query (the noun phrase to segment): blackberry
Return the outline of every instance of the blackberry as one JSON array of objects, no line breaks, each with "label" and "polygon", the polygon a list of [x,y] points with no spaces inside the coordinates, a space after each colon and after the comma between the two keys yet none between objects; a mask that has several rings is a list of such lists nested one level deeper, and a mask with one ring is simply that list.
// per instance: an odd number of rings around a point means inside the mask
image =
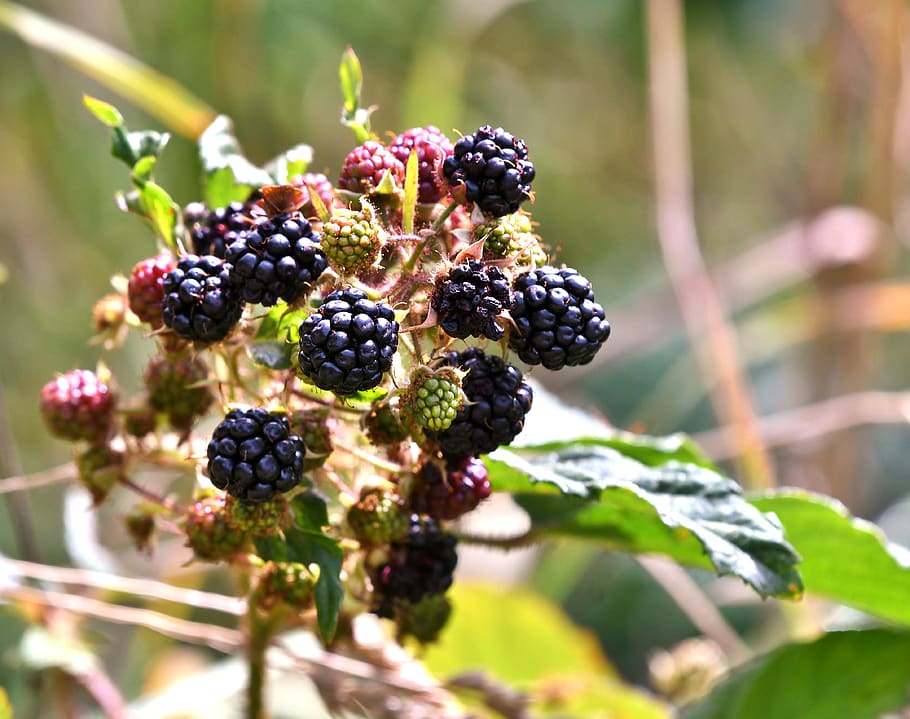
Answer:
[{"label": "blackberry", "polygon": [[288,419],[284,413],[254,408],[246,410],[236,409],[230,411],[216,427],[207,448],[208,474],[214,486],[227,492],[240,500],[250,502],[266,502],[277,493],[290,491],[300,483],[302,476],[305,447],[301,437],[290,433]]},{"label": "blackberry", "polygon": [[451,586],[454,570],[457,564],[456,539],[454,535],[443,531],[434,519],[422,519],[414,513],[407,535],[403,540],[390,543],[388,562],[378,567],[373,574],[374,591],[378,594],[377,611],[381,616],[389,616],[388,612],[396,599],[401,599],[416,605],[425,597],[444,593]]},{"label": "blackberry", "polygon": [[184,223],[188,230],[194,254],[202,255],[212,255],[224,259],[227,246],[236,240],[242,231],[249,229],[251,222],[251,213],[254,207],[253,203],[232,202],[226,207],[211,210],[201,203],[196,202],[187,206],[184,211]]},{"label": "blackberry", "polygon": [[304,217],[309,219],[318,218],[319,214],[315,205],[310,197],[310,190],[314,191],[326,209],[331,213],[334,205],[334,187],[330,179],[322,173],[306,173],[292,177],[289,181],[290,184],[304,191],[304,201],[299,210]]},{"label": "blackberry", "polygon": [[442,166],[442,172],[449,185],[455,190],[463,186],[466,200],[477,204],[484,213],[497,217],[516,212],[523,202],[531,197],[531,183],[535,176],[535,167],[528,158],[527,146],[523,140],[515,137],[503,129],[484,125],[473,134],[462,137],[455,143],[453,154],[445,160]]},{"label": "blackberry", "polygon": [[262,611],[267,612],[279,605],[283,604],[300,611],[310,608],[314,601],[314,586],[317,581],[304,563],[266,561],[260,571],[251,598],[252,604]]},{"label": "blackberry", "polygon": [[558,370],[566,366],[582,365],[590,362],[610,334],[610,324],[605,320],[603,307],[595,302],[591,283],[574,269],[546,266],[520,274],[513,283],[513,304],[512,315],[515,325],[509,336],[509,347],[516,352],[521,360],[532,365],[540,364],[551,370]]},{"label": "blackberry", "polygon": [[511,294],[508,279],[502,270],[495,266],[486,266],[478,260],[469,260],[453,267],[448,274],[438,277],[432,299],[432,305],[438,314],[440,326],[449,336],[462,339],[472,336],[498,340],[504,335],[504,328],[496,322],[511,306]]},{"label": "blackberry", "polygon": [[322,228],[321,247],[333,268],[343,274],[366,269],[374,265],[380,254],[384,240],[382,228],[373,218],[373,212],[365,202],[364,208],[360,210],[341,208],[335,209],[330,219],[324,223]]},{"label": "blackberry", "polygon": [[547,255],[537,236],[532,233],[533,228],[530,217],[524,213],[516,212],[489,223],[478,226],[475,230],[475,238],[484,240],[483,254],[484,259],[513,259],[516,265],[541,266],[547,264]]},{"label": "blackberry", "polygon": [[298,210],[304,201],[305,191],[290,185],[264,187],[257,216],[249,230],[240,233],[225,251],[225,259],[234,266],[230,276],[231,285],[237,289],[244,301],[272,306],[282,299],[291,304],[310,290],[313,284],[327,267],[327,260],[318,243],[319,239],[309,223]]},{"label": "blackberry", "polygon": [[416,149],[418,164],[418,189],[417,202],[431,204],[438,202],[445,193],[441,181],[441,167],[446,158],[453,154],[453,143],[435,126],[411,128],[396,137],[389,147],[390,152],[406,167],[411,151]]},{"label": "blackberry", "polygon": [[214,393],[208,384],[209,370],[206,364],[199,358],[186,354],[176,355],[155,356],[150,361],[144,376],[144,382],[148,391],[148,405],[159,412],[165,413],[171,426],[180,431],[188,431],[198,417],[204,414],[215,400]]},{"label": "blackberry", "polygon": [[461,461],[444,467],[432,461],[426,462],[420,469],[417,475],[417,481],[411,493],[411,506],[414,511],[431,517],[438,520],[453,520],[474,509],[485,499],[490,496],[491,488],[486,467],[482,461],[475,457],[469,457]]},{"label": "blackberry", "polygon": [[379,488],[371,487],[363,490],[358,501],[349,508],[346,515],[346,521],[358,541],[367,546],[382,546],[394,541],[402,541],[407,535],[410,529],[410,518],[399,498]]},{"label": "blackberry", "polygon": [[185,339],[207,343],[219,341],[225,338],[241,318],[243,307],[240,296],[229,285],[231,265],[212,255],[201,256],[189,254],[179,260],[176,268],[166,275],[163,281],[164,297],[162,317],[165,325]]},{"label": "blackberry", "polygon": [[333,292],[326,296],[320,307],[310,314],[300,327],[299,352],[299,366],[301,373],[319,387],[343,396],[375,387],[381,383],[383,374],[389,371],[398,343],[398,326],[391,305],[369,300],[364,292],[355,288],[345,288]]},{"label": "blackberry", "polygon": [[226,499],[224,508],[225,519],[231,526],[244,533],[254,536],[271,536],[288,527],[293,523],[293,518],[288,500],[282,494],[278,494],[265,501],[254,504],[246,502],[229,495]]},{"label": "blackberry", "polygon": [[408,413],[419,426],[436,431],[444,430],[449,427],[464,403],[464,396],[461,390],[461,374],[453,367],[443,367],[434,371],[421,366],[413,372],[408,387],[405,404]]},{"label": "blackberry", "polygon": [[115,397],[109,387],[93,372],[86,370],[74,370],[60,376],[44,385],[40,393],[40,408],[41,414],[51,433],[60,438],[73,441],[86,440],[97,442],[104,440],[107,436],[113,423],[115,404]]},{"label": "blackberry", "polygon": [[394,181],[401,187],[404,180],[404,165],[387,149],[381,143],[374,141],[366,141],[348,154],[344,160],[338,184],[339,188],[353,193],[368,194],[374,191],[380,184],[384,176],[389,173]]},{"label": "blackberry", "polygon": [[142,321],[147,323],[156,328],[161,326],[164,295],[163,282],[164,277],[176,267],[176,261],[169,255],[164,254],[140,261],[133,268],[128,283],[127,293],[130,310]]},{"label": "blackberry", "polygon": [[227,522],[225,515],[225,499],[206,492],[190,506],[184,519],[184,529],[187,539],[187,546],[193,550],[195,558],[208,561],[229,560],[239,553],[246,543],[248,536]]},{"label": "blackberry", "polygon": [[79,480],[92,496],[93,506],[97,507],[103,502],[116,484],[125,477],[125,464],[126,458],[124,453],[104,445],[95,445],[88,448],[76,456],[76,464]]},{"label": "blackberry", "polygon": [[426,432],[430,439],[436,439],[443,454],[451,462],[460,461],[470,456],[488,453],[500,446],[510,443],[523,429],[525,416],[532,404],[532,390],[517,367],[504,363],[500,357],[486,355],[480,348],[471,348],[461,353],[448,353],[443,364],[456,367],[466,372],[462,385],[467,401],[449,428],[437,433]]}]

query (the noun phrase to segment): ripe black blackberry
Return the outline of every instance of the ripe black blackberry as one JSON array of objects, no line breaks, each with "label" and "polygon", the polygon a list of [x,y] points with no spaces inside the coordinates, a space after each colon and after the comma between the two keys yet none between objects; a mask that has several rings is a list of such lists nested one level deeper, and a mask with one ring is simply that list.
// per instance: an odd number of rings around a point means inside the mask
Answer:
[{"label": "ripe black blackberry", "polygon": [[509,347],[516,352],[521,360],[532,365],[539,364],[550,370],[558,370],[566,366],[582,365],[589,363],[609,336],[611,327],[604,317],[603,307],[595,302],[591,283],[574,269],[546,266],[520,274],[513,283],[513,300],[512,317],[515,323],[509,337]]},{"label": "ripe black blackberry", "polygon": [[472,134],[464,136],[455,143],[453,154],[445,160],[442,166],[443,175],[453,190],[463,185],[466,200],[477,204],[484,213],[497,217],[516,212],[523,202],[531,197],[531,183],[535,176],[535,167],[528,158],[528,150],[525,142],[502,129],[484,125]]},{"label": "ripe black blackberry", "polygon": [[326,296],[320,307],[310,314],[300,327],[299,354],[299,366],[301,373],[319,387],[343,396],[375,387],[381,383],[383,374],[389,371],[398,345],[398,326],[391,306],[385,303],[371,301],[363,291],[355,288],[345,288],[333,292]]},{"label": "ripe black blackberry", "polygon": [[268,217],[258,217],[250,230],[241,232],[225,251],[225,259],[234,266],[229,279],[245,302],[273,306],[281,299],[289,303],[294,302],[309,291],[314,283],[327,267],[327,259],[319,244],[318,236],[300,212],[280,212]]},{"label": "ripe black blackberry", "polygon": [[164,300],[162,317],[165,325],[183,338],[206,343],[220,341],[227,336],[240,319],[243,308],[241,298],[229,283],[231,265],[212,255],[201,256],[190,254],[179,259],[176,268],[163,278]]},{"label": "ripe black blackberry", "polygon": [[441,177],[441,167],[446,158],[453,154],[453,144],[436,126],[410,128],[396,137],[389,147],[390,152],[406,167],[412,149],[416,151],[418,164],[418,202],[431,204],[439,201],[445,193]]},{"label": "ripe black blackberry", "polygon": [[44,385],[40,393],[40,412],[51,433],[58,437],[72,441],[85,440],[100,442],[106,438],[113,423],[115,407],[115,396],[108,386],[94,372],[87,370],[74,370],[57,377]]},{"label": "ripe black blackberry", "polygon": [[351,151],[344,160],[339,180],[338,187],[343,190],[360,194],[373,192],[381,182],[386,173],[390,173],[392,179],[400,186],[404,184],[404,165],[384,146],[378,142],[369,140]]},{"label": "ripe black blackberry", "polygon": [[440,326],[449,336],[462,339],[472,336],[498,340],[504,335],[504,329],[496,320],[511,307],[511,293],[508,279],[502,270],[495,266],[486,266],[478,260],[469,260],[453,267],[448,274],[438,277],[432,299],[432,305],[438,314]]},{"label": "ripe black blackberry", "polygon": [[486,467],[482,461],[475,457],[468,457],[462,461],[444,466],[433,461],[426,462],[417,473],[417,480],[411,493],[411,506],[414,511],[431,517],[438,520],[453,520],[475,509],[481,501],[490,496],[491,488]]},{"label": "ripe black blackberry", "polygon": [[228,206],[209,210],[203,203],[195,202],[188,205],[184,210],[184,223],[187,228],[194,254],[211,255],[224,259],[226,248],[237,239],[239,233],[249,228],[251,224],[251,212],[254,206],[251,202],[232,202]]},{"label": "ripe black blackberry", "polygon": [[287,492],[297,486],[302,478],[305,447],[301,437],[291,434],[287,417],[283,412],[269,412],[261,407],[246,410],[236,409],[230,411],[216,427],[207,448],[208,474],[214,486],[227,492],[238,499],[249,502],[264,502],[279,493]]},{"label": "ripe black blackberry", "polygon": [[480,348],[471,348],[461,353],[450,353],[444,357],[444,364],[459,368],[467,373],[461,384],[467,401],[448,429],[437,433],[427,432],[428,438],[437,440],[441,451],[449,462],[458,462],[470,456],[488,453],[500,446],[509,444],[523,429],[525,416],[531,407],[532,391],[517,367],[504,363],[500,357],[486,355]]},{"label": "ripe black blackberry", "polygon": [[416,604],[427,596],[442,594],[451,586],[453,573],[457,564],[456,539],[452,534],[443,531],[434,519],[422,519],[414,513],[411,517],[411,525],[405,540],[390,543],[388,562],[378,567],[373,574],[374,591],[378,594],[375,611],[381,616],[393,615],[394,599],[401,599]]}]

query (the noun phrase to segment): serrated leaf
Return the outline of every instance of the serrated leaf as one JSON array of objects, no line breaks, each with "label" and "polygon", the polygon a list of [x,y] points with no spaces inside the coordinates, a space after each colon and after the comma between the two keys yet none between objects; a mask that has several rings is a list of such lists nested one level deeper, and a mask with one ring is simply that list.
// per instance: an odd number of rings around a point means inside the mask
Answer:
[{"label": "serrated leaf", "polygon": [[287,560],[301,563],[307,566],[315,562],[320,568],[319,578],[314,587],[314,594],[317,612],[317,621],[321,637],[327,642],[331,640],[335,632],[344,590],[340,577],[343,559],[343,552],[338,541],[319,532],[303,530],[295,527],[288,530],[285,534],[288,550]]},{"label": "serrated leaf", "polygon": [[908,668],[910,664],[910,634],[883,629],[830,633],[813,642],[786,645],[754,661],[722,683],[704,699],[682,712],[682,719],[844,719],[875,719],[884,713],[904,706],[908,700]]},{"label": "serrated leaf", "polygon": [[283,153],[266,164],[265,169],[277,184],[287,184],[291,178],[305,173],[313,159],[313,148],[306,144],[301,144],[287,150]]},{"label": "serrated leaf", "polygon": [[83,103],[92,114],[101,122],[108,127],[112,128],[122,126],[124,122],[123,116],[116,107],[104,101],[83,93]]},{"label": "serrated leaf", "polygon": [[327,500],[317,489],[309,488],[294,497],[291,504],[297,526],[302,529],[320,532],[324,526],[329,524]]},{"label": "serrated leaf", "polygon": [[284,342],[295,343],[299,341],[299,327],[309,314],[308,310],[304,308],[290,310],[286,302],[278,302],[263,318],[256,335],[256,340],[275,340]]},{"label": "serrated leaf", "polygon": [[803,558],[800,571],[805,583],[806,590],[890,621],[910,627],[910,552],[905,548],[889,543],[879,528],[868,522],[852,516],[842,504],[828,497],[795,490],[783,490],[751,499],[751,503],[762,511],[775,513],[785,528],[787,537]]},{"label": "serrated leaf", "polygon": [[402,229],[404,234],[408,235],[413,234],[418,190],[418,160],[416,150],[411,149],[406,167],[403,204],[402,205]]},{"label": "serrated leaf", "polygon": [[713,463],[687,435],[680,433],[664,436],[655,436],[618,431],[612,431],[605,436],[582,436],[575,439],[535,444],[522,444],[519,449],[540,452],[551,452],[572,446],[596,446],[612,448],[627,457],[638,461],[648,466],[659,466],[673,461],[694,464],[710,469],[717,469]]},{"label": "serrated leaf", "polygon": [[246,351],[255,364],[274,370],[283,370],[290,369],[293,365],[292,358],[294,350],[294,344],[282,341],[257,340],[246,344]]},{"label": "serrated leaf", "polygon": [[223,207],[234,201],[246,201],[253,190],[272,183],[272,177],[264,170],[254,165],[243,155],[238,141],[234,134],[232,121],[227,116],[219,115],[200,136],[198,142],[200,158],[205,176],[203,193],[206,204],[210,207]]},{"label": "serrated leaf", "polygon": [[663,553],[684,564],[714,569],[718,574],[740,577],[762,595],[799,597],[803,586],[795,566],[800,558],[784,537],[783,528],[773,515],[763,514],[745,500],[738,484],[708,469],[691,464],[671,462],[651,468],[608,447],[580,445],[549,453],[520,456],[500,449],[486,459],[494,489],[512,492],[517,502],[530,514],[534,536],[574,536],[599,541],[613,548],[636,553]]}]

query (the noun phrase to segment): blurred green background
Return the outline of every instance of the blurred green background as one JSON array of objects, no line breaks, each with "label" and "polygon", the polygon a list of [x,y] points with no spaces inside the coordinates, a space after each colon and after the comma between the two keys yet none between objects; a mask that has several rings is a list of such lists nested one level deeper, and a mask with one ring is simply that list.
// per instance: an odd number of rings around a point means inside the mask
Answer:
[{"label": "blurred green background", "polygon": [[[247,155],[257,164],[302,141],[317,149],[313,168],[335,178],[354,137],[339,122],[338,62],[347,44],[357,51],[365,72],[364,103],[380,105],[372,124],[381,135],[433,123],[452,136],[486,123],[504,126],[526,139],[537,169],[533,215],[543,240],[591,279],[614,327],[614,335],[593,367],[534,377],[568,400],[598,411],[616,425],[654,433],[706,431],[718,426],[667,281],[655,230],[644,3],[634,0],[320,2],[281,0],[163,1],[51,0],[26,5],[108,42],[172,77],[232,120]],[[703,253],[730,305],[759,414],[767,416],[845,395],[847,401],[781,425],[772,451],[778,482],[834,494],[860,516],[875,518],[907,493],[908,469],[904,390],[910,379],[906,233],[910,106],[899,50],[907,19],[903,2],[842,0],[702,0],[685,3],[696,219]],[[92,304],[109,288],[108,279],[153,252],[153,237],[139,222],[115,209],[113,195],[129,183],[121,164],[108,156],[108,134],[82,106],[82,92],[116,103],[132,129],[161,128],[161,124],[58,59],[0,31],[0,261],[9,275],[0,287],[0,379],[11,442],[1,449],[3,475],[33,472],[67,461],[71,447],[46,435],[37,412],[38,389],[58,371],[94,366],[102,351],[89,343]],[[611,659],[631,678],[644,682],[646,654],[694,632],[635,562],[599,554],[569,586],[553,586],[545,572],[532,581],[600,635]],[[158,179],[182,205],[198,199],[200,171],[193,140],[174,136],[159,165]],[[69,564],[60,520],[63,490],[55,485],[29,493],[43,562]],[[133,341],[107,357],[126,390],[138,386],[149,346]],[[18,550],[5,507],[0,510],[0,551],[15,556]],[[705,446],[723,460],[732,456],[729,447],[709,433]],[[834,430],[801,442],[800,433],[828,422]],[[20,628],[0,629],[0,647],[13,645]],[[615,621],[634,609],[637,635]]]}]

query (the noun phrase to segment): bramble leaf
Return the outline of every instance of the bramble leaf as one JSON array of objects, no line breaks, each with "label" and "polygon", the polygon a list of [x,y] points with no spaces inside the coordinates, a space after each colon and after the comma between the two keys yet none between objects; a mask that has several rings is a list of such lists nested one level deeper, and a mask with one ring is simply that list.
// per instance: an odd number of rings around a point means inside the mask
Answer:
[{"label": "bramble leaf", "polygon": [[907,701],[907,668],[910,664],[910,634],[883,629],[831,632],[812,642],[785,645],[752,662],[719,685],[707,697],[682,712],[682,719],[842,719],[875,719],[884,713],[904,706]]},{"label": "bramble leaf", "polygon": [[210,208],[223,207],[234,201],[246,201],[254,189],[273,183],[270,174],[253,164],[243,155],[238,141],[234,134],[232,121],[226,115],[219,115],[200,136],[198,141],[199,151],[205,177],[203,194],[206,203]]},{"label": "bramble leaf", "polygon": [[291,503],[297,525],[305,530],[320,531],[329,524],[327,501],[323,495],[313,488],[309,488],[294,497]]},{"label": "bramble leaf", "polygon": [[313,148],[306,144],[300,144],[289,149],[266,164],[264,169],[272,178],[276,184],[286,184],[295,176],[304,174],[313,160]]},{"label": "bramble leaf", "polygon": [[83,93],[83,103],[96,118],[109,128],[121,127],[124,123],[123,115],[113,105],[94,97]]},{"label": "bramble leaf", "polygon": [[294,345],[285,341],[275,340],[256,340],[246,344],[247,355],[257,364],[275,370],[283,370],[290,369],[293,365],[292,358],[294,351]]},{"label": "bramble leaf", "polygon": [[510,492],[531,517],[533,537],[566,536],[590,539],[632,553],[661,553],[688,565],[713,569],[720,574],[738,576],[761,594],[794,598],[802,593],[802,582],[795,567],[800,557],[785,539],[782,526],[773,515],[763,514],[745,500],[737,484],[713,471],[693,464],[672,461],[650,467],[607,446],[579,444],[562,446],[559,450],[546,453],[497,450],[486,459],[494,489]]},{"label": "bramble leaf", "polygon": [[338,541],[319,532],[294,527],[284,533],[288,548],[287,561],[303,563],[306,567],[315,562],[320,568],[319,578],[314,588],[319,630],[324,641],[329,642],[334,635],[344,591],[340,577],[343,559],[343,552]]},{"label": "bramble leaf", "polygon": [[910,551],[902,546],[889,543],[879,528],[873,524],[851,516],[844,506],[832,498],[797,490],[781,490],[750,499],[752,505],[765,512],[773,512],[785,526],[788,539],[802,556],[800,571],[805,583],[806,590],[890,621],[910,627]]}]

